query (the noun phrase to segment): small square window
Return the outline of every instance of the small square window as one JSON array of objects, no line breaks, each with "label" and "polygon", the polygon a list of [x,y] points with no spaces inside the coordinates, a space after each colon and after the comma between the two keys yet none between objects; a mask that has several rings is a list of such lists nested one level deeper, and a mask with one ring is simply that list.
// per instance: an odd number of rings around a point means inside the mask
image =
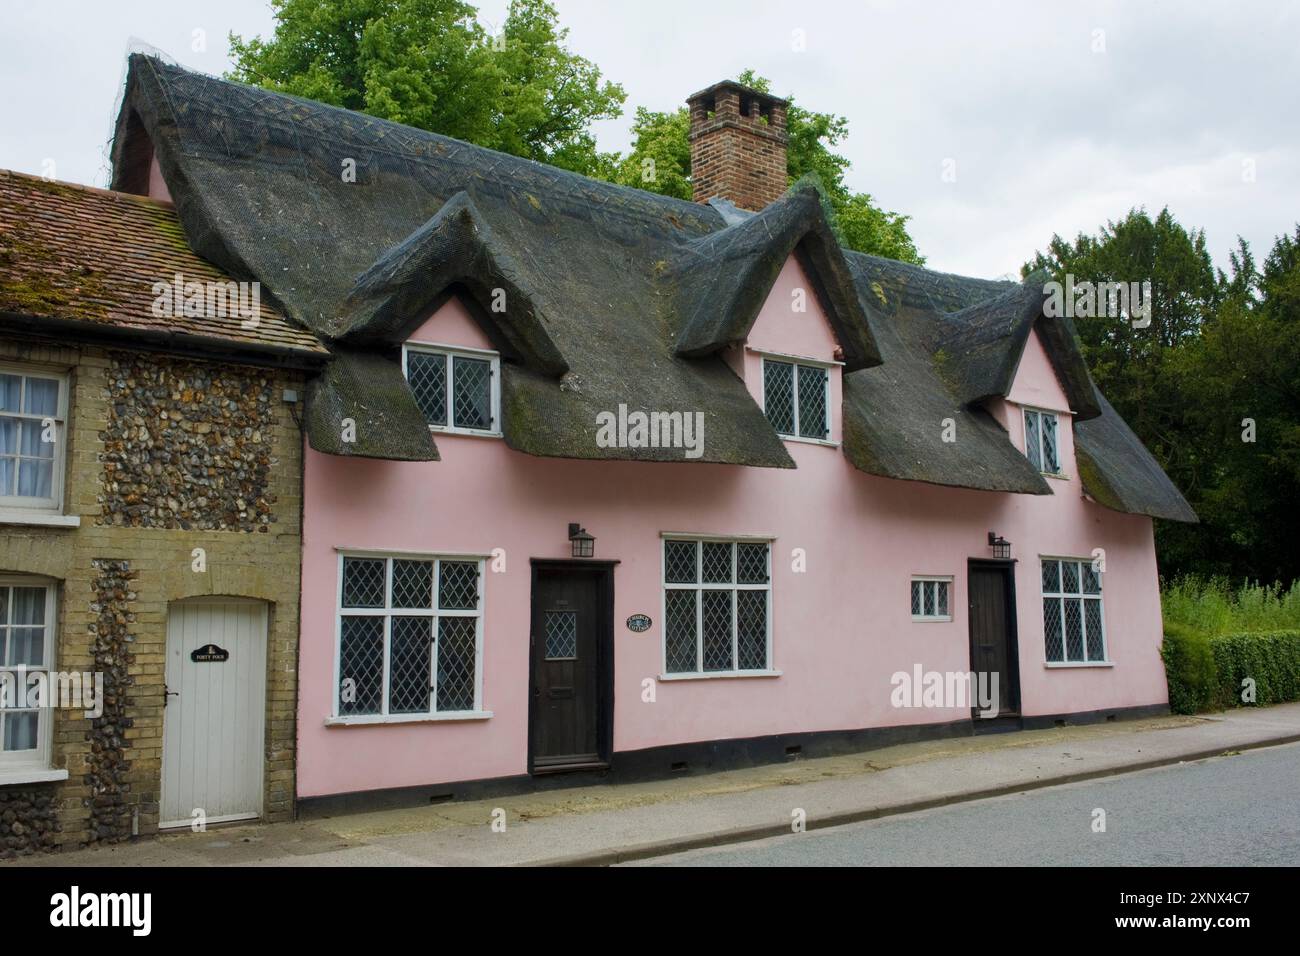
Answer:
[{"label": "small square window", "polygon": [[430,427],[438,431],[485,434],[499,434],[499,358],[496,354],[411,345],[404,350],[404,369],[411,390]]},{"label": "small square window", "polygon": [[764,410],[770,422],[779,435],[789,438],[807,438],[822,441],[828,440],[830,435],[829,370],[825,367],[765,358],[763,362],[763,380]]},{"label": "small square window", "polygon": [[920,622],[946,622],[952,620],[950,606],[952,578],[913,578],[911,582],[910,602],[912,620]]}]

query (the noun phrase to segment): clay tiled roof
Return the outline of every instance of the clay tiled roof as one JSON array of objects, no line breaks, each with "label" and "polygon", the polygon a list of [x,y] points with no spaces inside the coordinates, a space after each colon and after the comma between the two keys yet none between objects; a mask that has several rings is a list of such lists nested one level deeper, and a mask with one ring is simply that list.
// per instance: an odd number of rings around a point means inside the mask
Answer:
[{"label": "clay tiled roof", "polygon": [[286,320],[262,296],[257,326],[245,329],[240,317],[228,310],[226,317],[154,315],[155,282],[174,282],[178,272],[186,282],[229,282],[231,278],[191,251],[171,204],[133,195],[49,181],[0,169],[0,313],[36,319],[61,320],[167,335],[179,349],[194,339],[228,347],[326,354],[315,336]]}]

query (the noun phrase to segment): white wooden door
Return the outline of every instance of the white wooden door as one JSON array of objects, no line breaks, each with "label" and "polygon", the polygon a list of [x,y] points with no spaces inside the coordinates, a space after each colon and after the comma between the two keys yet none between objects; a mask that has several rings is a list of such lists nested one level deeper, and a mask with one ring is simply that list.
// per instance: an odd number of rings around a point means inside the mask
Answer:
[{"label": "white wooden door", "polygon": [[267,612],[265,603],[230,599],[207,599],[172,603],[169,609],[165,682],[168,695],[164,715],[161,827],[190,826],[200,809],[207,824],[260,817],[263,801],[265,686],[267,659]]}]

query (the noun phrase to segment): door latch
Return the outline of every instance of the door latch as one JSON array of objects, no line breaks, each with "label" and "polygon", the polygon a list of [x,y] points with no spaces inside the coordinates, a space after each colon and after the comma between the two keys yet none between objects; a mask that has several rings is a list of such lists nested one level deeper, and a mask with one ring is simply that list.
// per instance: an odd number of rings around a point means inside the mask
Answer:
[{"label": "door latch", "polygon": [[164,709],[167,705],[169,696],[179,696],[179,692],[173,692],[168,689],[166,684],[164,684],[164,689],[163,696],[164,698],[163,703]]}]

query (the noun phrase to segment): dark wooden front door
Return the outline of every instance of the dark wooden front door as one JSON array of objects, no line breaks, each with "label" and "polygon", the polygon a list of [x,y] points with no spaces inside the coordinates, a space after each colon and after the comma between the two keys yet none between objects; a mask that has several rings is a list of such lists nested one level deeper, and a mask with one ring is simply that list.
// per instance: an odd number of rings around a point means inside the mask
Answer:
[{"label": "dark wooden front door", "polygon": [[997,674],[997,707],[999,716],[1019,714],[1018,686],[1017,633],[1015,613],[1013,565],[1009,563],[970,561],[968,577],[969,625],[971,668],[975,676],[974,687],[978,688],[981,680],[987,682],[992,679],[986,675]]},{"label": "dark wooden front door", "polygon": [[611,671],[612,627],[610,617],[612,569],[578,565],[568,567],[558,564],[535,566],[532,602],[531,758],[533,772],[594,768],[608,764],[608,675]]}]

